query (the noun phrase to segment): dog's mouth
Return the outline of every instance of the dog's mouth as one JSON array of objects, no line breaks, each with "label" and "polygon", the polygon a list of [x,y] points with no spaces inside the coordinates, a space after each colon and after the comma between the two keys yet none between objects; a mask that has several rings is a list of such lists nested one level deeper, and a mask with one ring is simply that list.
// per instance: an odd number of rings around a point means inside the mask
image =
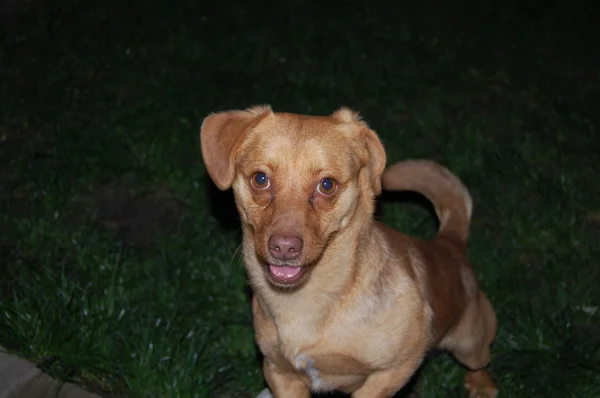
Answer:
[{"label": "dog's mouth", "polygon": [[307,267],[303,266],[291,266],[285,265],[267,264],[267,272],[271,281],[277,285],[288,286],[293,285],[301,281],[307,272]]}]

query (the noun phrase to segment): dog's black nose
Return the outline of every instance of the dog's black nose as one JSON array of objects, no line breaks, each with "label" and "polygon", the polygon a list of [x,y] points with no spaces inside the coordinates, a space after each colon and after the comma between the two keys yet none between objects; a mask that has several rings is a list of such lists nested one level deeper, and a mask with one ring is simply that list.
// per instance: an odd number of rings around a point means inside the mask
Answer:
[{"label": "dog's black nose", "polygon": [[272,235],[269,239],[268,243],[268,247],[270,252],[274,258],[281,260],[294,260],[300,255],[303,248],[303,241],[300,237],[294,236],[288,236]]}]

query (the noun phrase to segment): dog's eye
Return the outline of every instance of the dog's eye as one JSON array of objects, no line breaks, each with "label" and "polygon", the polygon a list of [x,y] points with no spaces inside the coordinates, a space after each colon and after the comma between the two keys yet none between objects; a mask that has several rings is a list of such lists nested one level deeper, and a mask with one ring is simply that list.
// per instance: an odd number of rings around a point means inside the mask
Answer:
[{"label": "dog's eye", "polygon": [[269,178],[266,174],[261,172],[256,172],[251,178],[252,183],[256,188],[261,189],[266,189],[270,187],[270,182]]},{"label": "dog's eye", "polygon": [[319,183],[317,187],[317,191],[322,194],[325,195],[329,195],[333,194],[336,190],[338,185],[336,181],[330,178],[323,178]]}]

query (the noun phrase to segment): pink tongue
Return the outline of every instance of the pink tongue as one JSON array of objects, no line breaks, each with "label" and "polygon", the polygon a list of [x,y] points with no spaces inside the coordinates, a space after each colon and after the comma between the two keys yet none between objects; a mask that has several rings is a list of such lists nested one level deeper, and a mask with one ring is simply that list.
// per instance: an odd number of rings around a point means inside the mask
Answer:
[{"label": "pink tongue", "polygon": [[300,273],[300,267],[279,266],[271,265],[269,267],[272,275],[278,279],[284,280],[289,279],[294,277]]}]

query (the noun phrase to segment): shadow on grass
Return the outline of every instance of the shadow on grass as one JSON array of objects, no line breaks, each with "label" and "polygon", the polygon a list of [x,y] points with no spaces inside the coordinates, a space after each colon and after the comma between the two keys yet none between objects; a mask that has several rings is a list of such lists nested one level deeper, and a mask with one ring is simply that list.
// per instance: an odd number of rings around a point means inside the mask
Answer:
[{"label": "shadow on grass", "polygon": [[205,174],[203,180],[203,185],[209,201],[210,209],[210,214],[216,219],[223,230],[227,232],[236,232],[237,238],[241,238],[240,221],[234,198],[232,189],[222,191],[213,183],[208,174]]}]

